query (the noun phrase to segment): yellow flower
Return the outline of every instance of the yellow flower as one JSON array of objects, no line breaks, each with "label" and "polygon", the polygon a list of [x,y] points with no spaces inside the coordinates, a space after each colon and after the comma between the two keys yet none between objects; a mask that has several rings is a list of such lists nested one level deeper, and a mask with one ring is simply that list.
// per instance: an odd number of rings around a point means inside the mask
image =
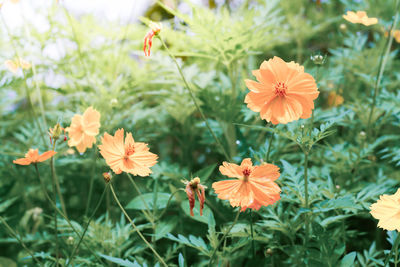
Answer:
[{"label": "yellow flower", "polygon": [[359,11],[355,12],[351,11],[347,11],[347,12],[344,16],[343,14],[343,18],[352,23],[358,23],[368,26],[379,23],[377,18],[370,18],[368,17],[366,12],[364,11]]},{"label": "yellow flower", "polygon": [[335,92],[336,91],[331,91],[329,95],[328,96],[328,106],[331,107],[335,106],[336,107],[340,105],[344,102],[344,98],[340,95]]},{"label": "yellow flower", "polygon": [[370,212],[373,217],[379,220],[378,227],[382,228],[386,230],[391,230],[389,231],[395,230],[400,231],[400,187],[394,195],[381,195],[379,200],[375,203],[370,206],[371,211]]}]

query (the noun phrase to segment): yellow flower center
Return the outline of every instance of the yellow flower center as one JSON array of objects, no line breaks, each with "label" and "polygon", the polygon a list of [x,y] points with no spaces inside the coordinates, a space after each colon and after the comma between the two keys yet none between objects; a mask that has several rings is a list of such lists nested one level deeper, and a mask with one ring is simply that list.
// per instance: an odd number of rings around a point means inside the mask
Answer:
[{"label": "yellow flower center", "polygon": [[286,87],[285,83],[281,82],[277,82],[274,87],[275,91],[275,94],[278,96],[282,97],[286,96],[287,85]]}]

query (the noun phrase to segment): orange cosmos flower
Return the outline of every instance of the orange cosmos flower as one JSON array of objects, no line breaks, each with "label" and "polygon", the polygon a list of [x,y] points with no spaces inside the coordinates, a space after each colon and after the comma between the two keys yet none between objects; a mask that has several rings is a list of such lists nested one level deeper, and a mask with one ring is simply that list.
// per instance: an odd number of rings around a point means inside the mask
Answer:
[{"label": "orange cosmos flower", "polygon": [[[400,30],[395,30],[393,31],[392,29],[391,33],[393,36],[396,42],[400,43]],[[387,37],[389,36],[389,32],[387,31],[385,31],[384,36]]]},{"label": "orange cosmos flower", "polygon": [[400,187],[394,195],[381,195],[379,200],[375,203],[370,206],[371,211],[370,212],[374,218],[379,220],[378,227],[391,231],[394,230],[400,231]]},{"label": "orange cosmos flower", "polygon": [[358,23],[368,26],[379,23],[377,18],[370,18],[368,17],[366,12],[364,11],[357,11],[356,13],[352,11],[346,11],[348,12],[344,15],[343,16],[344,19],[352,23]]},{"label": "orange cosmos flower", "polygon": [[26,153],[24,158],[21,158],[13,161],[14,164],[25,165],[29,165],[33,163],[35,164],[39,162],[42,162],[50,158],[56,154],[58,152],[53,151],[49,151],[45,152],[41,155],[39,155],[38,150],[39,149],[28,149],[30,150]]},{"label": "orange cosmos flower", "polygon": [[151,22],[150,25],[151,30],[146,34],[144,40],[144,44],[143,48],[145,56],[150,56],[150,53],[152,45],[152,40],[154,36],[158,34],[161,30],[162,28],[162,24]]},{"label": "orange cosmos flower", "polygon": [[157,163],[158,156],[156,154],[149,152],[149,149],[146,143],[139,142],[135,142],[131,133],[127,133],[126,137],[124,142],[124,129],[118,129],[113,137],[107,133],[105,133],[102,139],[102,144],[98,146],[100,150],[101,155],[105,158],[106,162],[116,174],[120,174],[122,171],[141,176],[147,176],[152,172],[149,168]]},{"label": "orange cosmos flower", "polygon": [[313,100],[317,99],[319,92],[315,80],[310,74],[304,72],[304,67],[292,61],[287,63],[277,56],[273,58],[263,62],[258,70],[254,70],[253,74],[259,82],[246,79],[245,82],[250,91],[246,96],[245,101],[250,109],[256,112],[260,112],[261,118],[276,124],[280,123],[284,124],[301,118],[305,119],[310,117],[314,106]]},{"label": "orange cosmos flower", "polygon": [[203,215],[203,211],[205,199],[205,191],[206,187],[200,184],[200,177],[196,177],[190,181],[182,181],[186,186],[185,190],[187,194],[189,200],[190,210],[190,215],[194,217],[193,209],[195,205],[195,194],[197,194],[198,200],[199,198],[200,208],[200,213],[201,217]]},{"label": "orange cosmos flower", "polygon": [[336,107],[340,105],[344,102],[344,98],[340,95],[333,91],[329,93],[328,98],[328,106],[331,107],[335,106]]},{"label": "orange cosmos flower", "polygon": [[219,169],[222,174],[230,177],[239,178],[236,180],[226,180],[213,183],[212,186],[220,199],[229,200],[232,207],[241,207],[241,211],[245,211],[248,208],[257,210],[262,206],[267,206],[273,204],[280,199],[280,194],[281,190],[278,185],[274,182],[280,175],[278,167],[272,164],[267,164],[265,163],[259,166],[253,166],[250,158],[246,158],[242,162],[240,166],[232,163],[223,162],[223,164]]},{"label": "orange cosmos flower", "polygon": [[70,147],[75,146],[80,153],[84,153],[87,148],[91,148],[94,143],[96,143],[96,139],[95,136],[99,134],[100,122],[100,113],[96,110],[91,107],[86,109],[83,115],[75,114],[71,121],[71,125],[65,129],[69,134],[70,140],[69,138],[68,144]]},{"label": "orange cosmos flower", "polygon": [[19,68],[26,69],[24,70],[29,69],[31,68],[31,64],[28,62],[20,58],[19,59],[13,60],[6,60],[5,63],[4,63],[8,70],[15,74],[18,70]]}]

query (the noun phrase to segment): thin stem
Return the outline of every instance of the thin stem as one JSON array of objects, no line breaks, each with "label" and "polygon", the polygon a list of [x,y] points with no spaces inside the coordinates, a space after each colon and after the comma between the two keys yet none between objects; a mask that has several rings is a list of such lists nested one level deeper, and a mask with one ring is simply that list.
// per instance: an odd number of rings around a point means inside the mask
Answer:
[{"label": "thin stem", "polygon": [[[305,158],[304,163],[304,182],[305,200],[305,209],[309,209],[309,205],[308,186],[308,157],[309,151],[304,151]],[[305,214],[304,212],[305,220],[305,247],[307,247],[308,240],[309,236],[309,220],[307,212]]]},{"label": "thin stem", "polygon": [[372,99],[372,103],[369,114],[367,124],[367,136],[369,140],[370,138],[370,131],[371,121],[376,104],[377,100],[377,96],[379,89],[381,81],[390,51],[392,44],[393,40],[393,36],[392,31],[395,29],[399,15],[399,0],[396,0],[395,9],[396,10],[395,17],[389,30],[389,37],[385,48],[382,52],[382,53],[379,64],[379,70],[377,74],[375,86],[373,95]]},{"label": "thin stem", "polygon": [[185,191],[185,190],[181,188],[177,190],[172,193],[169,198],[167,202],[166,206],[160,214],[156,219],[157,220],[159,220],[165,213],[166,212],[170,202],[171,201],[173,196],[178,192],[181,191]]},{"label": "thin stem", "polygon": [[41,266],[43,266],[43,264],[35,257],[33,252],[25,245],[23,241],[18,235],[10,226],[2,216],[0,216],[0,220],[1,222],[6,228],[10,233],[11,237],[12,235],[30,255],[35,262]]},{"label": "thin stem", "polygon": [[[37,176],[42,188],[42,190],[52,207],[66,220],[68,224],[78,237],[81,238],[81,236],[72,224],[70,220],[68,218],[62,211],[58,209],[56,205],[51,198],[47,192],[45,185],[42,180],[38,169],[37,164],[34,164]],[[103,260],[87,245],[85,241],[83,241],[83,243],[88,250],[92,253],[99,262],[103,262]]]},{"label": "thin stem", "polygon": [[255,243],[254,238],[253,223],[253,213],[251,208],[250,210],[250,225],[251,233],[252,245],[252,249],[253,257],[255,257]]},{"label": "thin stem", "polygon": [[143,197],[143,196],[139,188],[133,178],[129,173],[127,173],[128,177],[138,194],[146,209],[147,210],[141,210],[145,216],[149,221],[153,226],[154,224],[154,219],[150,213],[150,209]]},{"label": "thin stem", "polygon": [[221,143],[209,124],[203,112],[198,103],[194,93],[183,74],[182,70],[177,61],[174,55],[172,54],[163,40],[160,36],[158,36],[163,46],[176,65],[180,75],[194,103],[196,108],[200,114],[208,129],[211,134],[219,147],[225,156],[230,162],[232,160]]},{"label": "thin stem", "polygon": [[89,190],[87,203],[85,212],[85,216],[87,216],[90,206],[90,204],[93,192],[94,182],[95,172],[96,168],[97,150],[98,150],[97,145],[94,150],[93,159],[92,174],[90,180]]},{"label": "thin stem", "polygon": [[[56,267],[58,267],[59,259],[59,253],[58,234],[57,216],[57,212],[55,208],[54,213],[54,217],[55,233],[56,253]],[[53,190],[53,194],[54,202],[57,203],[57,191],[55,177],[54,161],[54,157],[51,157],[51,164],[50,162],[51,170],[52,182]],[[55,148],[56,140],[53,140],[53,151],[55,151]],[[37,168],[37,164],[35,164],[36,169]]]},{"label": "thin stem", "polygon": [[[67,213],[65,203],[62,195],[61,192],[59,181],[57,176],[56,173],[54,162],[54,157],[52,157],[50,162],[51,172],[53,182],[55,185],[57,193],[58,194],[62,210],[67,217]],[[55,151],[56,147],[56,141],[58,140],[53,140],[53,151]],[[55,202],[56,204],[56,200],[55,198]]]},{"label": "thin stem", "polygon": [[92,214],[89,219],[83,232],[78,242],[75,247],[74,247],[68,261],[67,259],[67,262],[66,267],[73,261],[73,256],[74,258],[75,253],[79,247],[87,231],[90,224],[90,223],[94,217],[102,202],[109,186],[109,183],[107,183],[101,196]]},{"label": "thin stem", "polygon": [[272,133],[269,139],[268,148],[266,156],[266,162],[268,163],[269,161],[270,153],[272,145],[272,142],[274,137],[274,133]]},{"label": "thin stem", "polygon": [[221,244],[237,222],[240,214],[241,208],[239,207],[235,218],[232,224],[224,234],[222,238],[219,241],[212,254],[210,258],[210,260],[208,264],[208,267],[210,267],[212,266],[212,262],[215,255],[218,249]]},{"label": "thin stem", "polygon": [[110,181],[110,188],[113,196],[115,200],[119,207],[126,217],[134,229],[140,237],[152,251],[154,254],[158,259],[162,265],[168,267],[168,266],[164,261],[160,255],[156,252],[152,246],[146,239],[142,234],[140,231],[129,216],[119,201],[118,198],[115,193],[112,183]]},{"label": "thin stem", "polygon": [[390,252],[386,258],[384,263],[384,267],[388,265],[390,259],[395,249],[397,254],[398,252],[398,247],[400,240],[400,233],[398,232],[397,231],[397,236],[392,247]]}]

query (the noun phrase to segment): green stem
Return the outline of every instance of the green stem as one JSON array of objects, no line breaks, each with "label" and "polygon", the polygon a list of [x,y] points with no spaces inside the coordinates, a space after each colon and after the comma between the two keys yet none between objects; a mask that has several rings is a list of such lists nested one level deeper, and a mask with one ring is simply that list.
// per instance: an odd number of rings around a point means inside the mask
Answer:
[{"label": "green stem", "polygon": [[156,219],[157,220],[159,220],[165,213],[166,212],[170,202],[171,201],[173,196],[178,192],[181,191],[185,191],[185,190],[181,188],[177,190],[172,193],[169,198],[167,202],[166,206],[160,214]]},{"label": "green stem", "polygon": [[[67,217],[67,213],[65,203],[62,195],[61,192],[59,181],[57,176],[56,173],[54,162],[54,157],[52,157],[50,163],[52,179],[56,189],[57,194],[58,194],[62,210]],[[55,151],[56,147],[56,141],[58,140],[53,140],[53,151]],[[56,204],[56,200],[55,198],[55,202]]]},{"label": "green stem", "polygon": [[168,266],[161,257],[152,246],[146,239],[142,234],[140,231],[129,216],[119,201],[118,198],[115,193],[112,183],[110,181],[110,188],[113,196],[115,200],[119,207],[126,217],[134,229],[140,237],[152,251],[154,254],[158,259],[163,266],[168,267]]},{"label": "green stem", "polygon": [[[309,205],[308,186],[308,157],[309,151],[304,151],[305,158],[304,163],[304,182],[305,200],[305,209],[309,210]],[[309,236],[309,223],[308,212],[306,212],[305,214],[304,212],[305,218],[305,247],[307,247],[308,240]]]},{"label": "green stem", "polygon": [[219,247],[229,233],[237,222],[240,214],[241,208],[239,207],[235,218],[232,224],[224,234],[222,238],[219,241],[217,245],[213,251],[212,255],[210,257],[209,264],[208,262],[208,267],[209,267],[213,266],[211,265],[214,257]]},{"label": "green stem", "polygon": [[272,133],[269,139],[268,148],[266,156],[266,163],[270,162],[269,161],[270,153],[272,145],[272,142],[274,137],[274,133]]},{"label": "green stem", "polygon": [[87,203],[85,212],[85,216],[87,216],[90,206],[90,204],[93,192],[94,182],[95,172],[96,168],[97,150],[98,150],[97,145],[94,150],[93,160],[92,173],[89,186],[89,190]]},{"label": "green stem", "polygon": [[194,103],[196,108],[200,114],[208,129],[211,134],[219,147],[225,156],[227,160],[231,161],[230,157],[221,143],[209,124],[203,112],[198,103],[194,93],[193,91],[186,80],[180,67],[174,55],[172,54],[163,40],[160,36],[158,36],[160,41],[170,57],[171,57],[175,64],[184,83]]},{"label": "green stem", "polygon": [[91,222],[100,206],[101,205],[105,195],[109,186],[109,183],[107,183],[105,188],[92,214],[89,219],[83,232],[78,242],[74,248],[69,258],[69,260],[67,260],[66,267],[73,261],[73,256],[74,258],[75,253],[79,247],[86,233]]},{"label": "green stem", "polygon": [[1,222],[6,228],[10,233],[10,235],[14,237],[20,244],[30,255],[35,262],[41,266],[43,266],[43,264],[35,257],[33,252],[25,245],[23,241],[18,235],[10,226],[2,216],[0,216],[0,220]]},{"label": "green stem", "polygon": [[253,256],[254,258],[256,254],[255,253],[255,243],[254,238],[253,223],[253,213],[251,208],[250,210],[250,224],[251,232],[252,246],[252,250]]},{"label": "green stem", "polygon": [[[58,234],[57,216],[57,212],[55,208],[54,212],[54,216],[55,234],[55,243],[56,251],[56,267],[58,267],[59,259],[59,253]],[[54,157],[51,157],[51,164],[50,162],[51,169],[52,183],[53,189],[53,193],[54,203],[57,203],[57,191],[55,177],[54,161]],[[55,151],[55,146],[56,140],[53,140],[53,151]],[[37,169],[37,164],[35,164],[35,165]]]},{"label": "green stem", "polygon": [[388,58],[392,44],[393,40],[393,36],[392,31],[395,29],[397,22],[399,14],[399,0],[396,0],[395,9],[396,10],[395,17],[389,30],[389,37],[387,41],[386,46],[382,53],[379,64],[379,70],[377,74],[374,91],[372,99],[372,103],[369,114],[367,124],[367,138],[370,139],[371,131],[370,127],[373,114],[376,105],[378,93],[381,81]]},{"label": "green stem", "polygon": [[[47,192],[45,185],[41,178],[37,165],[38,164],[34,164],[35,170],[43,192],[48,200],[51,206],[66,220],[68,224],[78,237],[79,238],[81,238],[81,236],[77,230],[75,228],[71,222],[68,218],[62,211],[58,209],[56,205],[51,198]],[[83,241],[83,243],[88,250],[92,253],[99,262],[103,262],[101,258]]]},{"label": "green stem", "polygon": [[140,210],[142,211],[144,215],[151,224],[154,225],[154,219],[150,213],[150,209],[143,197],[143,196],[139,188],[131,175],[132,174],[126,173],[129,178],[129,179],[137,192],[146,209],[147,210]]},{"label": "green stem", "polygon": [[398,247],[400,240],[400,233],[398,232],[397,231],[397,236],[392,247],[390,252],[386,258],[384,263],[384,267],[388,265],[390,259],[395,249],[397,254],[398,252]]}]

